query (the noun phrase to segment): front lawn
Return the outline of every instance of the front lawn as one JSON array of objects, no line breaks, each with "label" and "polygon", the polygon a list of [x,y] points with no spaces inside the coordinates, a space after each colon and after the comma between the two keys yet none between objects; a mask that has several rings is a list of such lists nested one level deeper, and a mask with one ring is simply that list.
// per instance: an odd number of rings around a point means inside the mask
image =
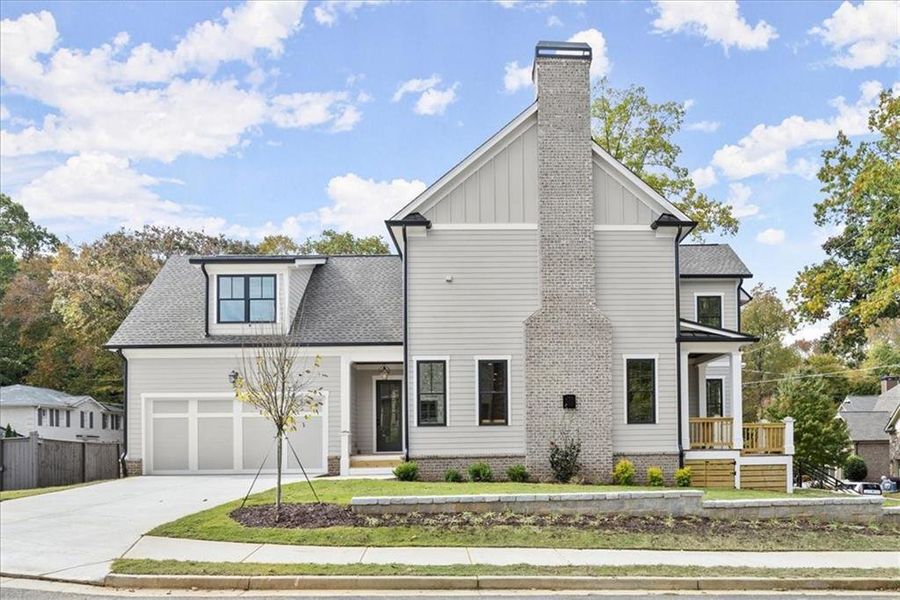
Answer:
[{"label": "front lawn", "polygon": [[352,564],[323,564],[301,563],[287,564],[207,562],[140,559],[119,559],[113,562],[111,572],[118,574],[149,575],[247,576],[476,576],[583,576],[606,577],[727,577],[806,578],[900,578],[900,569],[849,569],[839,568],[817,569],[791,569],[773,568],[673,566],[668,565],[630,566],[539,566],[523,564],[509,565],[460,564],[454,565]]},{"label": "front lawn", "polygon": [[[472,522],[424,525],[360,526],[336,526],[316,528],[246,527],[229,516],[241,503],[234,501],[183,518],[153,529],[149,535],[221,541],[339,546],[458,546],[593,548],[618,548],[676,550],[897,550],[896,526],[879,525],[865,526],[837,523],[827,525],[789,521],[735,523],[702,519],[677,519],[669,517],[611,517],[588,527],[517,524],[504,526],[493,519],[488,527]],[[387,480],[328,480],[313,482],[320,498],[325,503],[346,504],[355,496],[416,495],[454,495],[488,493],[548,493],[661,489],[653,488],[543,484],[410,482]],[[285,485],[284,498],[286,503],[308,503],[314,501],[306,482]],[[721,499],[785,496],[766,492],[710,490],[706,497]],[[274,502],[274,490],[250,496],[248,507]]]}]

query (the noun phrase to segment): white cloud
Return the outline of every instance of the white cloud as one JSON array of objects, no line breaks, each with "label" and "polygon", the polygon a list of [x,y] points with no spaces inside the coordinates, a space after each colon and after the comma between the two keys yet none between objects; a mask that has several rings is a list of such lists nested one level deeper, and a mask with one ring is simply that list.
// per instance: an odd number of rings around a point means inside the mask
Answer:
[{"label": "white cloud", "polygon": [[779,245],[783,244],[786,238],[785,231],[780,229],[768,228],[756,235],[756,241],[766,245]]},{"label": "white cloud", "polygon": [[691,177],[697,189],[705,189],[717,183],[717,177],[714,168],[708,165],[707,167],[699,168],[691,172]]},{"label": "white cloud", "polygon": [[811,29],[809,33],[818,36],[822,42],[831,47],[834,53],[832,60],[834,64],[850,69],[896,65],[900,56],[900,5],[895,1],[867,0],[855,5],[846,1],[841,4],[830,17],[824,20],[821,25]]},{"label": "white cloud", "polygon": [[11,114],[7,108],[2,104],[0,104],[0,121],[9,119],[11,116]]},{"label": "white cloud", "polygon": [[800,159],[790,163],[788,153],[812,143],[833,140],[839,129],[849,136],[865,134],[868,130],[867,123],[868,115],[882,89],[881,83],[869,80],[860,86],[860,98],[853,104],[848,104],[842,96],[830,101],[837,113],[826,119],[809,119],[796,115],[787,118],[775,125],[759,124],[736,143],[722,147],[713,154],[712,164],[733,180],[763,174],[771,176],[790,173],[808,176],[813,166],[807,159]]},{"label": "white cloud", "polygon": [[558,16],[554,15],[549,15],[546,22],[547,27],[561,27],[563,24],[562,20]]},{"label": "white cloud", "polygon": [[338,20],[341,13],[347,16],[352,16],[361,8],[366,5],[373,6],[382,4],[387,0],[322,0],[313,10],[313,14],[317,23],[330,27],[334,25]]},{"label": "white cloud", "polygon": [[421,115],[443,115],[449,105],[456,101],[457,97],[456,92],[459,86],[458,82],[443,90],[439,90],[436,88],[427,89],[418,99],[414,107],[414,113]]},{"label": "white cloud", "polygon": [[716,132],[719,128],[721,124],[717,121],[712,121],[705,120],[701,121],[688,123],[683,128],[688,131],[699,131],[705,133],[711,133]]},{"label": "white cloud", "polygon": [[517,61],[513,61],[505,65],[504,84],[505,91],[512,93],[532,85],[532,66],[528,65],[520,67]]},{"label": "white cloud", "polygon": [[414,113],[421,115],[443,115],[447,107],[457,100],[456,90],[459,86],[459,81],[443,89],[438,88],[442,80],[440,76],[435,74],[428,78],[416,78],[401,83],[392,97],[392,102],[399,102],[407,94],[420,94],[414,105]]},{"label": "white cloud", "polygon": [[277,126],[288,128],[292,127],[301,128],[330,124],[333,131],[346,131],[352,128],[361,118],[361,114],[348,100],[349,96],[348,92],[327,92],[323,93],[298,93],[275,96],[272,100],[272,120]]},{"label": "white cloud", "polygon": [[592,59],[590,69],[590,75],[592,79],[600,78],[608,74],[611,68],[611,63],[607,55],[606,41],[602,33],[596,29],[592,28],[577,33],[572,36],[566,41],[587,43],[591,47],[592,53]]},{"label": "white cloud", "polygon": [[739,219],[746,217],[757,215],[761,209],[758,206],[749,202],[752,192],[750,187],[738,182],[729,185],[729,192],[727,201],[731,206],[733,215]]},{"label": "white cloud", "polygon": [[775,28],[761,20],[751,27],[741,14],[736,0],[721,0],[714,2],[674,0],[656,0],[655,4],[658,16],[653,22],[656,33],[686,33],[700,36],[711,42],[720,44],[726,52],[733,46],[741,50],[759,50],[766,49],[771,41],[778,37]]},{"label": "white cloud", "polygon": [[[607,55],[607,50],[605,38],[601,32],[593,28],[579,32],[570,37],[567,41],[587,43],[591,47],[592,53],[592,60],[590,68],[590,75],[592,79],[598,79],[608,74],[611,67],[611,63]],[[518,60],[505,64],[504,83],[504,90],[509,93],[532,87],[532,65],[519,66]]]},{"label": "white cloud", "polygon": [[395,179],[388,181],[378,181],[363,178],[354,173],[348,173],[344,175],[333,177],[329,182],[326,191],[333,204],[319,209],[318,217],[323,227],[333,227],[343,231],[351,231],[357,235],[383,234],[385,215],[393,214],[425,189],[426,185],[422,181],[416,180]]}]

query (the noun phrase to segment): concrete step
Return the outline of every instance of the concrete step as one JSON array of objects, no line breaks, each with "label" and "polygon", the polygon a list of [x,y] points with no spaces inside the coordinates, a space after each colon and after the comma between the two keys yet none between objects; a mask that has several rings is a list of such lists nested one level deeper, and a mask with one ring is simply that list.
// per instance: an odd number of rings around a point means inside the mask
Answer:
[{"label": "concrete step", "polygon": [[392,469],[403,462],[403,455],[355,455],[350,457],[350,467],[356,469]]}]

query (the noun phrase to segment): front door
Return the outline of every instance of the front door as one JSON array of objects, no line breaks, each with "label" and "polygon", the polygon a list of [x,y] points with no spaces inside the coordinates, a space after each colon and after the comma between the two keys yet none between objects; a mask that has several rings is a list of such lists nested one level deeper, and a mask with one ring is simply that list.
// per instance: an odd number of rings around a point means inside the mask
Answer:
[{"label": "front door", "polygon": [[376,380],[375,388],[376,436],[376,452],[400,452],[402,448],[402,382],[398,380]]}]

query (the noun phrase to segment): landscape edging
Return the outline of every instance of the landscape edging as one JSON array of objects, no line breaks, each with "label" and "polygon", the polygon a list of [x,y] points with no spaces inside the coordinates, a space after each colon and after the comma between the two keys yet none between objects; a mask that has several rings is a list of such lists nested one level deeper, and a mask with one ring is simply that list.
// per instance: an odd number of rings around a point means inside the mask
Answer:
[{"label": "landscape edging", "polygon": [[308,576],[236,576],[150,575],[108,574],[104,585],[115,588],[233,590],[445,590],[505,589],[510,590],[536,589],[541,590],[752,590],[838,590],[861,591],[900,590],[900,578],[782,578],[760,577],[602,577],[580,576]]}]

